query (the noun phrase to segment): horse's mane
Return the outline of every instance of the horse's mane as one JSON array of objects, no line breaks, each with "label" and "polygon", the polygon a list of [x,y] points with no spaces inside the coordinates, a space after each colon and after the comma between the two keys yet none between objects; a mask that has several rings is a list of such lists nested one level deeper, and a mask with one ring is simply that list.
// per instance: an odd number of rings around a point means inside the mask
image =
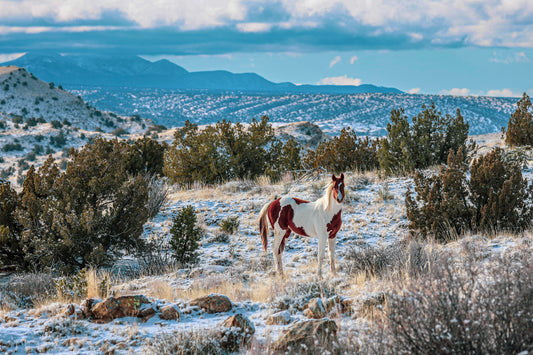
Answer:
[{"label": "horse's mane", "polygon": [[326,187],[325,192],[323,197],[325,200],[325,204],[326,210],[328,210],[330,209],[331,201],[330,195],[331,195],[334,185],[334,181],[330,181]]}]

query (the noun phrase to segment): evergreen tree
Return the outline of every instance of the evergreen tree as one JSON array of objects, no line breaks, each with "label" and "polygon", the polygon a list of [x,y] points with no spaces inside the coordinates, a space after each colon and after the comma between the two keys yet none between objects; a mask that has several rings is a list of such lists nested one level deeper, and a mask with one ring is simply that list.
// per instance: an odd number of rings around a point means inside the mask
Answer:
[{"label": "evergreen tree", "polygon": [[180,209],[180,210],[173,219],[173,223],[170,231],[171,237],[170,244],[174,254],[176,261],[183,265],[191,264],[197,262],[198,258],[198,253],[199,243],[202,236],[202,231],[197,225],[196,213],[193,206],[190,205]]},{"label": "evergreen tree", "polygon": [[533,113],[531,100],[525,91],[522,98],[517,103],[517,108],[514,113],[512,113],[508,123],[507,131],[504,128],[505,138],[505,143],[511,147],[518,146],[533,146]]}]

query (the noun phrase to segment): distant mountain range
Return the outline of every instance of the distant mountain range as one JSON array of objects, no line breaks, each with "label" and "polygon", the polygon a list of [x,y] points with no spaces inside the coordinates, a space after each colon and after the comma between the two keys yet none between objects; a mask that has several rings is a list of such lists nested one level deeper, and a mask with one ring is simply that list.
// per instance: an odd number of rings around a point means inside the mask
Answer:
[{"label": "distant mountain range", "polygon": [[164,59],[154,62],[149,61],[137,56],[70,55],[29,53],[14,60],[0,64],[22,67],[47,82],[53,82],[67,88],[78,88],[82,86],[126,87],[137,88],[236,91],[276,93],[323,94],[389,93],[402,93],[397,89],[365,84],[356,86],[314,85],[296,85],[290,82],[274,83],[254,73],[233,73],[221,70],[211,71],[190,72],[182,67]]}]

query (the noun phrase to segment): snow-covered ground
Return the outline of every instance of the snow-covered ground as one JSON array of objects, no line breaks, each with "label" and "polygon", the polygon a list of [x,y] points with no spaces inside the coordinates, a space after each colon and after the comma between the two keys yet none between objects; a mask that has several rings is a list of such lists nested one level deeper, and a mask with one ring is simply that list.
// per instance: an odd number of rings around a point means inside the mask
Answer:
[{"label": "snow-covered ground", "polygon": [[[157,315],[144,322],[135,317],[122,318],[103,324],[64,315],[68,302],[44,302],[32,309],[0,310],[0,351],[7,353],[25,353],[29,352],[98,354],[111,352],[126,354],[145,351],[148,344],[165,333],[196,330],[200,332],[214,328],[230,315],[239,313],[251,320],[255,327],[254,342],[261,344],[276,340],[289,325],[266,325],[271,315],[281,310],[280,303],[289,302],[289,313],[293,321],[306,319],[297,302],[307,302],[305,289],[319,285],[334,290],[333,294],[323,291],[324,300],[333,296],[351,300],[356,305],[377,292],[375,284],[358,282],[346,271],[347,256],[354,247],[390,245],[404,238],[407,233],[404,199],[405,191],[412,182],[411,178],[382,178],[372,173],[362,174],[346,174],[347,196],[343,210],[343,225],[338,235],[337,248],[340,270],[337,276],[331,276],[327,259],[324,267],[325,279],[318,279],[316,275],[317,240],[292,234],[282,256],[287,277],[283,281],[274,274],[271,254],[262,250],[257,223],[258,213],[263,204],[281,195],[288,195],[310,200],[320,197],[329,176],[322,176],[318,181],[298,182],[287,180],[273,185],[264,179],[257,181],[234,181],[215,187],[197,187],[187,190],[172,188],[167,204],[156,217],[145,225],[144,238],[168,238],[173,216],[184,206],[191,205],[196,209],[200,227],[204,230],[198,264],[191,269],[173,269],[155,276],[147,276],[115,282],[113,289],[116,295],[144,294],[157,305],[174,304],[181,310],[181,321],[163,320]],[[474,244],[488,254],[531,245],[531,236],[516,237],[501,235],[492,237],[474,236],[443,246],[433,246],[461,252],[467,243]],[[188,304],[188,300],[213,292],[227,295],[233,302],[233,309],[226,313],[209,314]],[[339,328],[339,337],[349,336],[368,323],[366,318],[355,313],[340,313],[333,316]],[[235,217],[239,220],[239,228],[233,235],[224,236],[219,226],[220,221]]]}]

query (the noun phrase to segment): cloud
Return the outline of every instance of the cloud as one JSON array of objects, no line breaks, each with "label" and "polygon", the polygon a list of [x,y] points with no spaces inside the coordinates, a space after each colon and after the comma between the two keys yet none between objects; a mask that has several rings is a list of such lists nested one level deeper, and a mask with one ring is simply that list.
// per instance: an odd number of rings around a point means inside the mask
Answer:
[{"label": "cloud", "polygon": [[[252,51],[305,52],[327,50],[397,50],[469,46],[488,46],[533,48],[533,2],[525,0],[510,1],[500,0],[439,1],[429,0],[382,1],[352,0],[229,0],[222,2],[218,0],[191,1],[187,0],[130,0],[126,2],[122,0],[0,0],[0,22],[2,26],[2,51],[25,51],[36,48],[66,52],[94,49],[118,50],[133,45],[124,41],[139,37],[148,42],[135,41],[141,52],[156,52],[170,54],[207,54]],[[100,35],[90,38],[77,33],[107,32],[105,36]],[[72,32],[76,35],[66,41],[57,32]],[[519,52],[514,61],[530,60]]]},{"label": "cloud", "polygon": [[419,88],[413,88],[409,90],[408,93],[411,94],[417,94],[422,90]]},{"label": "cloud", "polygon": [[266,23],[253,22],[249,23],[241,23],[236,25],[237,29],[243,32],[265,32],[269,30],[272,26],[273,25]]},{"label": "cloud", "polygon": [[505,89],[497,90],[499,89],[493,90],[491,90],[487,91],[487,96],[504,97],[521,97],[522,95],[523,94],[511,92],[513,91],[512,90],[504,88]]},{"label": "cloud", "polygon": [[441,94],[445,95],[462,96],[466,96],[470,95],[470,90],[466,88],[453,88],[449,90],[443,90],[442,89]]},{"label": "cloud", "polygon": [[357,78],[351,78],[346,76],[348,75],[343,75],[345,76],[332,77],[328,77],[321,79],[318,83],[317,81],[317,85],[343,85],[358,86],[362,83],[361,79]]},{"label": "cloud", "polygon": [[358,57],[355,55],[351,57],[350,60],[350,64],[354,64],[354,62],[358,60]]},{"label": "cloud", "polygon": [[329,67],[331,68],[339,62],[341,61],[341,57],[339,56],[337,56],[330,62]]},{"label": "cloud", "polygon": [[508,55],[500,55],[494,51],[493,56],[490,60],[492,62],[505,64],[518,63],[525,63],[530,62],[530,60],[525,53],[526,52],[518,52]]}]

